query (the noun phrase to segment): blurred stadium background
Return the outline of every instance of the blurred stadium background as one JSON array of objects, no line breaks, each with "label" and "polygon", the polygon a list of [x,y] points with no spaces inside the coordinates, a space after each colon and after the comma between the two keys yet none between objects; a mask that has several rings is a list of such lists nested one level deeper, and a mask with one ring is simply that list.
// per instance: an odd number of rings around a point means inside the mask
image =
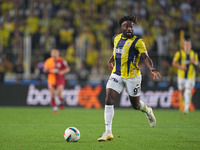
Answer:
[{"label": "blurred stadium background", "polygon": [[[155,90],[163,88],[169,92],[172,85],[176,90],[176,69],[171,66],[172,59],[176,51],[180,49],[180,42],[183,35],[181,31],[190,35],[192,42],[192,48],[200,55],[200,1],[196,0],[111,0],[41,0],[0,0],[0,87],[1,91],[8,89],[15,91],[16,87],[31,85],[46,87],[46,75],[42,73],[42,68],[45,60],[49,55],[51,48],[58,48],[61,52],[61,56],[66,59],[71,68],[71,72],[66,75],[67,84],[65,88],[78,85],[85,88],[85,85],[95,86],[102,85],[104,86],[110,73],[107,68],[107,62],[112,53],[112,45],[111,40],[113,35],[120,32],[118,21],[122,16],[131,13],[135,14],[138,18],[139,22],[134,28],[135,34],[143,38],[150,55],[154,62],[155,67],[160,71],[163,77],[157,82],[153,81],[143,63],[140,63],[140,67],[143,77],[143,86],[145,90],[155,88]],[[197,76],[196,90],[200,90],[200,73],[198,69]],[[7,105],[2,101],[8,98],[1,96],[1,105]],[[196,102],[196,108],[200,107],[199,103]]]},{"label": "blurred stadium background", "polygon": [[[187,116],[177,110],[182,109],[183,104],[180,100],[180,94],[176,86],[176,69],[171,64],[174,53],[178,50],[185,34],[190,34],[193,48],[200,56],[200,0],[0,0],[0,118],[1,122],[0,127],[0,149],[8,150],[25,149],[40,149],[44,150],[48,149],[79,149],[83,150],[94,149],[135,149],[144,150],[148,149],[177,150],[189,150],[187,149],[199,150],[200,144],[200,131],[199,127],[200,121],[199,117],[200,109],[200,72],[197,68],[197,81],[195,87],[192,91],[193,98],[190,107],[191,111]],[[150,128],[145,117],[141,112],[130,109],[117,109],[131,107],[127,94],[124,90],[115,103],[115,116],[113,122],[113,133],[115,137],[114,141],[101,143],[96,141],[101,135],[104,130],[104,119],[103,112],[105,93],[105,85],[110,74],[107,68],[107,62],[112,53],[112,45],[111,40],[113,35],[120,32],[118,21],[122,16],[132,13],[138,17],[139,23],[135,27],[135,34],[143,38],[150,55],[154,62],[155,67],[160,71],[163,76],[160,80],[154,82],[148,72],[141,60],[140,67],[143,77],[141,98],[146,104],[154,109],[154,113],[157,119],[157,124],[156,128]],[[46,84],[46,76],[42,71],[43,65],[45,60],[49,55],[50,49],[57,47],[61,52],[61,56],[67,60],[71,68],[71,72],[65,76],[67,83],[63,94],[65,101],[66,107],[63,111],[59,111],[58,115],[54,115],[50,106],[50,95]],[[63,137],[63,133],[66,128],[71,126],[75,126],[81,131],[81,137],[78,143],[66,143]]]}]

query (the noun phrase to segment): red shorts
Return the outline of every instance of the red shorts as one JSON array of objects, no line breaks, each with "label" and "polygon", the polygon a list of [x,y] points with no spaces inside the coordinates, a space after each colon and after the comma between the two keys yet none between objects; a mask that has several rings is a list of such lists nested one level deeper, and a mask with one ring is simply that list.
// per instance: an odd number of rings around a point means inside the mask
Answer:
[{"label": "red shorts", "polygon": [[65,86],[65,80],[56,80],[56,86],[60,86],[61,85]]}]

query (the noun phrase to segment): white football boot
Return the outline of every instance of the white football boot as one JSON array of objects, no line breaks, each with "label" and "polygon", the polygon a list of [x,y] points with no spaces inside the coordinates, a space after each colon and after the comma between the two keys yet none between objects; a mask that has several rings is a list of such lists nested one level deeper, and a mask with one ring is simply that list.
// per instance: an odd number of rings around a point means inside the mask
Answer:
[{"label": "white football boot", "polygon": [[149,123],[151,127],[155,127],[156,125],[156,119],[153,113],[153,111],[151,107],[149,107],[150,111],[149,113],[145,113],[148,119]]},{"label": "white football boot", "polygon": [[187,110],[185,110],[183,111],[186,116],[189,112],[188,110]]},{"label": "white football boot", "polygon": [[114,138],[113,134],[111,133],[104,132],[102,136],[102,137],[99,138],[98,141],[102,141],[113,140]]}]

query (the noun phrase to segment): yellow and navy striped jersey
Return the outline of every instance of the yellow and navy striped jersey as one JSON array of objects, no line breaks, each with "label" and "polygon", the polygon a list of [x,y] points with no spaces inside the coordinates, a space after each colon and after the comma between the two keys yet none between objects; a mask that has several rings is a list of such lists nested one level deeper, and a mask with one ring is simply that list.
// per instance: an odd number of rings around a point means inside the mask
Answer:
[{"label": "yellow and navy striped jersey", "polygon": [[195,78],[196,76],[195,66],[193,64],[192,65],[190,61],[193,60],[198,61],[198,56],[192,49],[189,54],[185,54],[187,53],[183,50],[181,50],[176,52],[174,57],[173,60],[174,61],[178,62],[180,66],[181,65],[185,65],[187,66],[187,70],[185,71],[181,69],[178,69],[177,76],[181,78],[185,78],[189,79],[191,78]]},{"label": "yellow and navy striped jersey", "polygon": [[144,43],[142,39],[136,36],[131,37],[133,38],[128,38],[122,37],[122,34],[123,33],[115,35],[112,39],[114,44],[113,50],[114,62],[114,66],[112,72],[124,78],[132,78],[141,74],[140,70],[138,66],[138,65],[140,58],[141,53],[147,53],[147,51]]}]

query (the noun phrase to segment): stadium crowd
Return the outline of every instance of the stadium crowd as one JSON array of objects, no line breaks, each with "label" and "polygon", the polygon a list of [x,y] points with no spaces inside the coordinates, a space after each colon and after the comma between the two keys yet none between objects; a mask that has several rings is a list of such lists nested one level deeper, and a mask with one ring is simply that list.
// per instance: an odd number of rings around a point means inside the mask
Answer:
[{"label": "stadium crowd", "polygon": [[[190,33],[193,49],[200,55],[200,1],[194,0],[133,0],[74,0],[68,0],[66,1],[60,0],[0,0],[0,76],[11,73],[21,74],[24,72],[23,57],[24,37],[31,36],[31,47],[32,51],[31,64],[31,73],[33,74],[42,69],[42,64],[48,56],[51,49],[57,47],[61,52],[61,56],[67,60],[72,70],[72,73],[77,73],[79,79],[86,80],[88,75],[101,78],[109,72],[107,68],[107,62],[112,53],[112,36],[116,33],[120,33],[120,29],[118,26],[118,18],[124,15],[131,13],[135,14],[139,19],[139,23],[134,28],[134,34],[142,37],[151,56],[154,61],[156,66],[163,76],[168,76],[173,77],[176,73],[176,69],[172,68],[171,61],[176,51],[179,50],[179,40],[180,30],[184,30],[185,33]],[[146,70],[142,63],[140,66],[144,76]]]}]

